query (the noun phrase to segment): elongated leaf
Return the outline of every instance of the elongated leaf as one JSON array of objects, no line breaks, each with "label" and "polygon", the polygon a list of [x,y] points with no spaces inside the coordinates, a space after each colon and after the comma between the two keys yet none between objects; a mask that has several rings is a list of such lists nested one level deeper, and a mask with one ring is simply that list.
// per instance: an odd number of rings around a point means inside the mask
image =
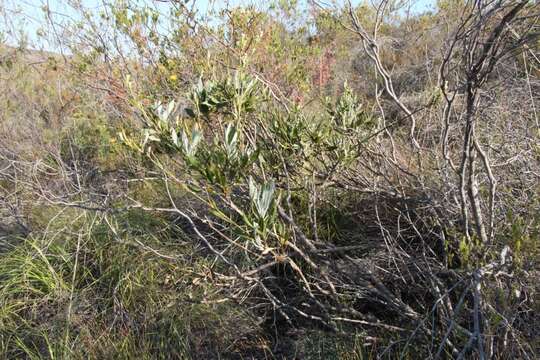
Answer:
[{"label": "elongated leaf", "polygon": [[254,205],[258,215],[262,218],[266,218],[267,215],[272,203],[273,197],[275,190],[275,185],[273,181],[266,183],[259,187],[251,177],[250,177],[248,182],[250,195],[251,200]]}]

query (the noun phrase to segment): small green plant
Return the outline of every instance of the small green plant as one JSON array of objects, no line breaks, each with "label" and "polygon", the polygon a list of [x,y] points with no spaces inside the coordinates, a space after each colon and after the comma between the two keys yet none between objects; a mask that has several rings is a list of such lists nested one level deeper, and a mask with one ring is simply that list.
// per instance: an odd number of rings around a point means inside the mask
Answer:
[{"label": "small green plant", "polygon": [[367,129],[372,125],[372,119],[365,111],[350,87],[345,82],[343,93],[335,103],[328,99],[327,98],[326,105],[327,111],[338,128],[343,131],[358,129],[358,128]]},{"label": "small green plant", "polygon": [[195,117],[200,116],[208,117],[210,114],[222,111],[233,116],[234,119],[239,120],[241,116],[254,110],[256,105],[260,100],[260,90],[255,79],[250,78],[240,72],[236,72],[233,76],[221,81],[212,81],[205,83],[201,80],[188,96],[192,103],[194,109],[188,109],[188,113]]}]

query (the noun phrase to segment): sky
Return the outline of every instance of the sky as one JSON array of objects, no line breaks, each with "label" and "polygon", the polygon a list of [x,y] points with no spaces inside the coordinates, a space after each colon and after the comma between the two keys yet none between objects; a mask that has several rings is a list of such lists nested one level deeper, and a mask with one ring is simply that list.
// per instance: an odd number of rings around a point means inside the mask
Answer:
[{"label": "sky", "polygon": [[[141,5],[149,5],[158,8],[161,12],[166,13],[168,5],[164,1],[154,0],[0,0],[0,43],[5,41],[10,45],[15,45],[23,38],[27,39],[29,47],[36,48],[43,48],[47,51],[52,46],[38,36],[39,31],[44,28],[45,18],[44,8],[49,7],[56,21],[64,21],[80,18],[77,12],[65,3],[79,3],[91,13],[98,14],[103,8],[103,2],[128,1],[135,2]],[[203,15],[209,7],[224,6],[228,3],[232,6],[251,3],[260,4],[270,4],[269,0],[262,1],[258,0],[195,0],[197,10]],[[417,13],[428,9],[433,6],[435,0],[414,0],[412,10]],[[300,4],[305,4],[307,0],[299,0]],[[353,4],[361,0],[352,0]]]}]

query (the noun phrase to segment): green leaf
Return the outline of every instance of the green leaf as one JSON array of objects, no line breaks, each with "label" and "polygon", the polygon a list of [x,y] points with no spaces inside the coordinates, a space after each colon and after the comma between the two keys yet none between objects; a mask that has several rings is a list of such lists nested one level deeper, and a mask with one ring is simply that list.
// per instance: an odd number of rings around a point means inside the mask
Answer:
[{"label": "green leaf", "polygon": [[235,126],[231,124],[228,124],[225,131],[225,143],[227,154],[230,159],[235,159],[237,156],[238,151],[237,147],[238,139],[238,134],[237,130]]},{"label": "green leaf", "polygon": [[248,182],[249,188],[250,197],[256,209],[257,213],[262,219],[266,218],[268,211],[272,205],[273,197],[275,190],[275,185],[273,181],[266,183],[259,187],[251,177],[250,177]]}]

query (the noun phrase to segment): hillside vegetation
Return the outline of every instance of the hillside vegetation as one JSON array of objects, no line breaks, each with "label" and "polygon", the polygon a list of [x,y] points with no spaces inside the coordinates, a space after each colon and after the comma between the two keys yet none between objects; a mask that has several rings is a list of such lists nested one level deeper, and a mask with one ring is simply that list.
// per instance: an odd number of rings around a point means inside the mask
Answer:
[{"label": "hillside vegetation", "polygon": [[408,2],[389,0],[362,3],[302,2],[284,0],[234,6],[219,4],[205,11],[193,1],[105,1],[87,10],[78,2],[67,2],[70,18],[43,6],[44,23],[33,43],[48,44],[45,51],[32,50],[32,43],[15,44],[14,14],[0,3],[5,25],[0,32],[0,112],[0,359],[537,359],[540,353],[540,31],[539,2],[523,0],[439,0],[430,12],[409,11]]}]

